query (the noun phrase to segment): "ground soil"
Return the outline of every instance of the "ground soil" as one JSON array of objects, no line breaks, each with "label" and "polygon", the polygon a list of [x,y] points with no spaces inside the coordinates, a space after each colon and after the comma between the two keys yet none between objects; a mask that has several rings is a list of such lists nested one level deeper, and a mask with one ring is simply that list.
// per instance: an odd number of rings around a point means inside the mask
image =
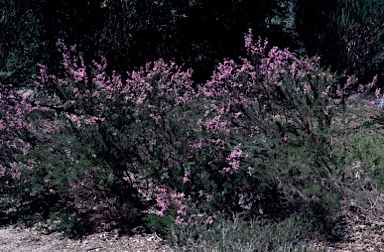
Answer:
[{"label": "ground soil", "polygon": [[312,248],[316,251],[321,251],[338,252],[358,252],[363,251],[365,252],[370,251],[379,252],[384,251],[384,221],[382,209],[384,201],[384,193],[380,193],[366,208],[359,207],[351,202],[344,205],[342,221],[342,227],[341,227],[339,240],[335,242],[326,241],[326,240],[309,241],[305,242],[307,246]]},{"label": "ground soil", "polygon": [[81,239],[70,239],[63,234],[58,232],[47,235],[43,235],[33,228],[22,228],[11,226],[0,228],[0,251],[3,252],[84,252],[90,251],[91,252],[150,252],[155,251],[168,252],[173,250],[170,247],[166,246],[161,238],[154,234],[135,235],[130,237],[128,236],[119,236],[119,234],[103,232],[84,237]]},{"label": "ground soil", "polygon": [[[155,234],[137,234],[133,236],[120,235],[113,232],[103,232],[94,234],[78,239],[70,239],[62,233],[56,232],[46,235],[42,234],[35,228],[23,228],[12,226],[0,228],[0,252],[50,252],[54,251],[61,252],[85,252],[89,251],[96,252],[151,252],[155,251],[164,252],[169,252],[173,251],[160,237]],[[382,213],[377,211],[379,205],[384,205],[384,193],[378,195],[369,207],[363,208],[357,206],[351,202],[344,204],[342,227],[340,240],[333,242],[327,241],[323,239],[317,239],[302,241],[303,246],[309,251],[352,252],[367,251],[372,251],[377,252],[384,251],[384,221]]]}]

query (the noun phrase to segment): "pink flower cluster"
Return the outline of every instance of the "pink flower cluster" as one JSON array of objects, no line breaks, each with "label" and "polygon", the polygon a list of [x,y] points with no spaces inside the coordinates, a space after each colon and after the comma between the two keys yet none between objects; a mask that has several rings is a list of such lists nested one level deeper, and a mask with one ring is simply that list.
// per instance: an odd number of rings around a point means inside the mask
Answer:
[{"label": "pink flower cluster", "polygon": [[240,158],[241,158],[243,153],[241,149],[240,150],[238,145],[236,148],[234,148],[226,159],[230,167],[228,167],[224,168],[224,171],[228,173],[239,172],[240,164]]},{"label": "pink flower cluster", "polygon": [[154,214],[160,216],[164,216],[167,209],[168,210],[173,206],[177,206],[177,213],[179,216],[181,215],[185,216],[187,213],[187,206],[182,202],[185,201],[185,194],[183,193],[171,193],[168,189],[160,187],[156,187],[157,194],[155,199],[157,204],[153,207],[156,208],[160,208],[159,210],[153,209],[152,209],[145,211],[145,213]]}]

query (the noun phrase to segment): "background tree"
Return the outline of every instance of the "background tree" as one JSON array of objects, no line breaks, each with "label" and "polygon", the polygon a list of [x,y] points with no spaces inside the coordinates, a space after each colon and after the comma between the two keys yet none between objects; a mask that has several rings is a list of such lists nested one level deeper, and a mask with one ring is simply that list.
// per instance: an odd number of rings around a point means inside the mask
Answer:
[{"label": "background tree", "polygon": [[60,66],[60,56],[57,50],[57,40],[62,39],[69,44],[76,44],[79,51],[85,52],[84,57],[88,64],[99,55],[105,56],[110,64],[110,69],[115,69],[123,73],[133,68],[158,59],[173,60],[180,64],[186,64],[189,68],[193,65],[195,70],[194,79],[201,82],[209,76],[217,63],[242,51],[243,44],[242,37],[248,28],[253,28],[256,35],[267,36],[281,46],[289,45],[290,40],[281,40],[281,37],[289,35],[284,29],[284,23],[271,23],[270,20],[277,17],[284,19],[288,13],[286,6],[289,0],[259,1],[211,0],[207,1],[189,0],[178,1],[168,0],[151,0],[147,1],[127,0],[112,1],[108,0],[103,2],[79,0],[70,2],[61,0],[52,1],[40,0],[31,2],[25,1],[2,0],[0,9],[3,15],[0,23],[2,32],[0,47],[4,56],[0,63],[2,80],[16,84],[30,79],[37,63]]},{"label": "background tree", "polygon": [[36,65],[42,58],[44,54],[44,47],[46,42],[43,37],[45,32],[44,25],[39,14],[38,5],[30,1],[20,0],[21,1],[7,0],[1,0],[0,5],[0,82],[22,83],[31,77],[32,73],[34,73],[36,69]]},{"label": "background tree", "polygon": [[370,0],[339,0],[337,3],[337,9],[332,17],[340,38],[341,50],[339,68],[344,69],[349,74],[354,74],[363,81],[372,78],[373,75],[380,74],[382,77],[382,72],[384,60],[384,54],[383,50],[384,44],[384,4],[382,1]]},{"label": "background tree", "polygon": [[302,46],[301,50],[310,56],[317,55],[321,56],[321,63],[324,65],[331,65],[334,70],[341,69],[337,66],[339,65],[340,46],[339,37],[336,28],[332,25],[331,18],[332,14],[336,12],[334,7],[337,1],[333,0],[307,1],[303,0],[294,0],[295,26],[295,30],[298,35],[297,43]]},{"label": "background tree", "polygon": [[322,65],[330,65],[332,69],[341,73],[353,74],[357,76],[361,82],[369,81],[373,75],[382,73],[384,55],[382,51],[384,41],[383,36],[384,32],[383,19],[384,5],[381,1],[363,0],[334,0],[308,1],[298,0],[294,2],[295,10],[295,27],[298,34],[298,39],[297,43],[302,44],[305,52],[309,55],[314,55],[316,54],[322,56]]}]

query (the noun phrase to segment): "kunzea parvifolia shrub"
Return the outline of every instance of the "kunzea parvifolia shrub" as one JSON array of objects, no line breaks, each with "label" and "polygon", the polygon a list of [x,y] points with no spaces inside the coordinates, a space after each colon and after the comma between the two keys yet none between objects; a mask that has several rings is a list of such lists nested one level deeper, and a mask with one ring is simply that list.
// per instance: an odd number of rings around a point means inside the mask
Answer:
[{"label": "kunzea parvifolia shrub", "polygon": [[[160,60],[146,65],[138,70],[127,73],[126,81],[116,71],[108,75],[106,59],[102,58],[100,63],[93,61],[93,67],[86,67],[80,56],[76,56],[76,47],[68,48],[60,41],[64,62],[65,76],[48,75],[46,66],[40,66],[41,78],[36,84],[36,98],[31,104],[39,105],[48,112],[44,116],[54,125],[58,125],[54,131],[41,131],[35,135],[42,139],[40,145],[45,147],[48,158],[45,163],[39,162],[49,176],[44,182],[56,190],[61,188],[64,196],[65,187],[57,185],[67,178],[68,190],[75,196],[80,185],[89,184],[88,190],[96,190],[95,194],[103,192],[129,208],[141,210],[148,214],[149,225],[156,225],[155,216],[175,220],[178,225],[211,224],[219,211],[228,213],[246,209],[263,214],[275,214],[283,202],[304,203],[327,207],[337,195],[342,195],[342,187],[335,166],[330,158],[331,146],[330,142],[332,117],[339,107],[334,103],[334,98],[343,99],[348,95],[347,88],[354,80],[351,76],[343,89],[338,88],[337,77],[319,67],[319,58],[299,58],[291,52],[274,47],[267,51],[267,44],[260,41],[254,43],[251,32],[244,38],[252,60],[243,59],[241,64],[228,60],[219,65],[209,81],[194,88],[191,79],[192,69],[183,71],[180,66]],[[65,167],[62,172],[57,173],[57,167]],[[38,125],[38,121],[32,121],[31,125]],[[61,196],[69,201],[74,198]],[[57,101],[52,105],[52,97]]]}]

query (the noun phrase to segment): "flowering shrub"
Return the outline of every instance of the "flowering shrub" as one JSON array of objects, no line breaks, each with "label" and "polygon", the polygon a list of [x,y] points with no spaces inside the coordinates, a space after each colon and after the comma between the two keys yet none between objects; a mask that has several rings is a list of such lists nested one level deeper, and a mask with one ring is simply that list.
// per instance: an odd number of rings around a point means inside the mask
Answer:
[{"label": "flowering shrub", "polygon": [[[268,50],[267,42],[253,42],[251,30],[245,37],[245,44],[251,59],[242,59],[241,64],[229,59],[219,65],[209,81],[195,86],[191,80],[192,69],[183,70],[174,63],[166,63],[162,60],[147,64],[137,71],[129,72],[125,78],[115,72],[108,74],[106,60],[101,57],[101,63],[94,61],[92,67],[87,68],[81,58],[76,55],[76,47],[68,48],[60,41],[64,62],[65,76],[48,75],[46,66],[40,65],[41,79],[36,84],[36,98],[18,98],[17,103],[3,103],[1,127],[6,127],[14,134],[26,132],[24,136],[2,134],[4,139],[12,136],[12,140],[4,140],[14,160],[1,156],[1,175],[7,168],[14,179],[22,177],[17,167],[34,170],[25,173],[32,184],[40,184],[37,190],[27,192],[37,197],[46,192],[58,201],[67,202],[92,195],[103,194],[105,198],[117,198],[117,205],[127,206],[130,214],[137,218],[137,210],[147,214],[167,217],[171,216],[178,225],[213,224],[216,214],[247,210],[252,214],[282,215],[284,211],[298,210],[303,205],[316,209],[329,210],[343,191],[339,178],[340,170],[331,158],[332,119],[342,103],[336,101],[345,100],[355,79],[351,77],[340,89],[338,77],[320,67],[318,57],[302,58],[291,52],[274,47]],[[35,159],[27,159],[31,148]],[[326,211],[315,213],[326,218]],[[19,130],[12,130],[20,123]],[[10,115],[16,109],[15,118]],[[77,208],[74,202],[71,209]]]}]

